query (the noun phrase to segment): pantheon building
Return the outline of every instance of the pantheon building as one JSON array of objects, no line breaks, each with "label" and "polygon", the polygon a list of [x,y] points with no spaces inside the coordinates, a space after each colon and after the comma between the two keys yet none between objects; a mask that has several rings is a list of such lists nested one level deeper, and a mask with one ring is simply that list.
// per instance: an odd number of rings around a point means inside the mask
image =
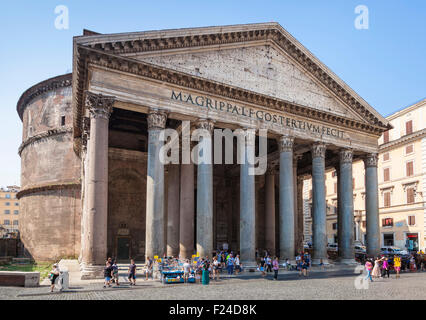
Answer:
[{"label": "pantheon building", "polygon": [[[109,255],[123,261],[132,258],[142,262],[148,256],[211,256],[213,251],[224,247],[239,253],[242,261],[249,265],[255,263],[256,253],[265,249],[282,259],[291,258],[303,248],[303,180],[312,176],[313,263],[327,262],[325,170],[335,168],[338,174],[338,199],[339,263],[354,262],[352,161],[363,158],[365,166],[367,234],[368,255],[379,253],[378,181],[377,172],[378,137],[392,126],[385,119],[301,44],[277,23],[253,24],[109,34],[101,34],[86,30],[73,39],[73,69],[71,74],[62,75],[40,82],[23,93],[17,105],[17,111],[23,123],[23,140],[19,150],[22,163],[21,190],[18,195],[21,205],[21,236],[27,254],[37,261],[77,258],[82,265],[82,278],[97,277]],[[245,164],[231,163],[216,164],[184,162],[182,153],[179,164],[163,164],[159,159],[159,151],[165,142],[160,139],[161,130],[170,128],[181,134],[184,123],[191,123],[185,130],[242,129],[267,129],[267,171],[260,175],[250,175]],[[199,143],[210,147],[206,137]]]}]

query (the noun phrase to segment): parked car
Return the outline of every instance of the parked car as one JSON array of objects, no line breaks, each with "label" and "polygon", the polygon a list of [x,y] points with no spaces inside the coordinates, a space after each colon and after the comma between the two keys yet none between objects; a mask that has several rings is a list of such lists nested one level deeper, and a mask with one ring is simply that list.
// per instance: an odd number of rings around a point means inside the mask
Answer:
[{"label": "parked car", "polygon": [[403,256],[409,255],[408,251],[400,249],[400,248],[392,246],[386,246],[381,248],[381,254],[388,255],[395,255],[395,254]]}]

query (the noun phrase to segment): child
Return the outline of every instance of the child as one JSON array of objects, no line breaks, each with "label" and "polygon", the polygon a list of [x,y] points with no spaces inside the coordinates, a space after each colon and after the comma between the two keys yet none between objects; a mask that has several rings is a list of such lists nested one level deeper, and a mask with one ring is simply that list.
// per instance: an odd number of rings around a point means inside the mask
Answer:
[{"label": "child", "polygon": [[367,260],[365,264],[366,272],[367,270],[367,275],[365,279],[367,280],[369,278],[372,283],[373,281],[371,273],[373,268],[373,265],[371,261],[369,260]]},{"label": "child", "polygon": [[107,260],[104,270],[104,274],[105,282],[103,287],[106,288],[106,286],[111,287],[112,268],[112,266]]}]

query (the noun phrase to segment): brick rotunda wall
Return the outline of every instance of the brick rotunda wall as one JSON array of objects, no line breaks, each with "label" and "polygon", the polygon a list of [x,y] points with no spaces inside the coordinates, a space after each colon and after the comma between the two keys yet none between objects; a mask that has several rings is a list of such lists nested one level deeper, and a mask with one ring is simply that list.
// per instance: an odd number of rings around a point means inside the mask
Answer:
[{"label": "brick rotunda wall", "polygon": [[37,261],[53,261],[65,257],[77,257],[80,250],[81,193],[80,176],[80,160],[73,150],[71,95],[71,74],[66,74],[42,82],[28,89],[21,97],[18,103],[17,109],[23,123],[23,141],[19,149],[19,153],[21,157],[21,191],[18,195],[21,206],[20,212],[21,216],[20,221],[21,238],[25,247],[25,253]]}]

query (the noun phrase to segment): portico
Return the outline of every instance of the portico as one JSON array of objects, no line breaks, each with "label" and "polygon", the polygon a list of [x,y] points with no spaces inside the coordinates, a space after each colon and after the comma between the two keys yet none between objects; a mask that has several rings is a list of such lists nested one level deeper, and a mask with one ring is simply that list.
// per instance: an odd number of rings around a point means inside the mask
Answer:
[{"label": "portico", "polygon": [[[377,193],[377,139],[389,124],[380,115],[276,23],[237,26],[174,30],[158,33],[83,36],[75,39],[75,78],[73,78],[74,146],[86,163],[82,178],[83,188],[83,239],[81,260],[84,277],[96,277],[107,255],[117,256],[117,247],[110,238],[130,237],[130,256],[141,258],[177,254],[188,259],[194,254],[211,257],[214,251],[227,245],[247,267],[256,264],[256,248],[260,253],[264,248],[281,259],[292,258],[303,249],[303,227],[301,193],[304,178],[312,176],[313,182],[313,263],[328,263],[326,227],[325,170],[336,166],[339,170],[339,261],[346,264],[354,262],[353,233],[352,160],[364,158],[366,164],[368,252],[375,255],[379,248]],[[215,129],[241,130],[246,133],[244,149],[233,139],[232,150],[246,160],[244,164],[224,162],[214,163],[215,150],[213,140]],[[163,129],[172,129],[179,133],[179,162],[164,165],[160,160],[160,151],[166,142],[160,138]],[[127,209],[110,201],[112,194],[124,191],[142,201],[129,207],[131,214],[117,213]],[[251,169],[260,166],[250,161],[259,155],[262,132],[266,132],[266,168],[254,176]],[[187,130],[191,133],[201,129],[202,134],[193,141],[197,162],[189,161],[185,150],[189,147],[181,133]],[[128,191],[125,181],[120,187],[113,185],[111,168],[123,170],[137,188]],[[256,65],[268,66],[268,58],[270,71],[255,70]],[[217,55],[216,64],[204,58]],[[134,223],[145,225],[132,230]],[[117,220],[118,226],[108,223]],[[190,128],[183,128],[189,120]],[[90,123],[89,129],[82,124]]]}]

